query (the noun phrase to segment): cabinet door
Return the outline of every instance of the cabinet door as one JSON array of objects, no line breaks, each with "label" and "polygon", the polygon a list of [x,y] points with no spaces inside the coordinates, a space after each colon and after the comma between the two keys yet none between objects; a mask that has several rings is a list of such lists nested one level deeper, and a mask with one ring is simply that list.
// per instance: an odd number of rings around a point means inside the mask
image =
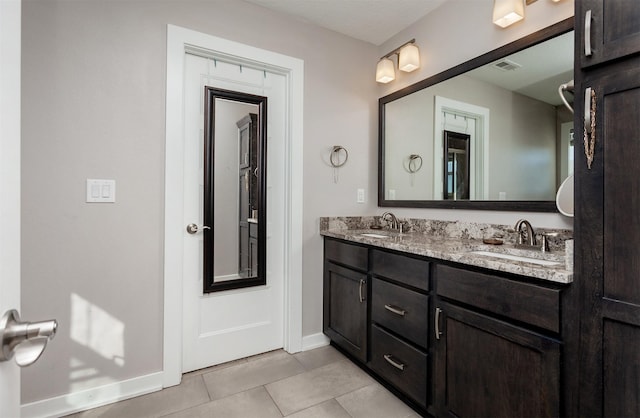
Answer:
[{"label": "cabinet door", "polygon": [[434,330],[438,335],[435,341],[434,382],[435,405],[438,416],[461,417],[539,417],[558,416],[560,412],[560,345],[558,341],[469,310],[439,301],[435,308],[441,310],[435,316]]},{"label": "cabinet door", "polygon": [[640,151],[640,59],[636,58],[611,67],[605,76],[586,80],[581,88],[592,87],[596,96],[596,128],[594,161],[590,170],[585,167],[584,156],[576,155],[576,196],[575,239],[576,260],[575,271],[584,298],[581,319],[581,352],[580,375],[589,378],[589,384],[580,385],[580,416],[640,416],[640,307],[640,186],[640,168],[637,161]]},{"label": "cabinet door", "polygon": [[575,3],[577,32],[580,36],[578,46],[581,67],[583,68],[640,52],[640,1],[636,0],[580,0]]},{"label": "cabinet door", "polygon": [[324,299],[323,328],[326,335],[342,348],[363,362],[367,362],[367,276],[362,273],[333,264],[325,261],[324,274]]}]

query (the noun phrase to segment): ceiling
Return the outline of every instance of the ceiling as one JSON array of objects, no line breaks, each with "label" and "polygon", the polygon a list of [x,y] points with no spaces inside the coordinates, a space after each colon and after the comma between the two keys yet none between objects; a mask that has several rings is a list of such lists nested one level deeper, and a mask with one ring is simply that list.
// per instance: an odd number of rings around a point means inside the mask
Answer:
[{"label": "ceiling", "polygon": [[466,76],[492,84],[556,106],[562,103],[557,90],[559,85],[567,82],[573,78],[573,66],[574,32],[572,31],[513,54],[506,58],[510,63],[515,64],[516,68],[512,70],[506,71],[496,68],[495,63],[505,61],[502,59],[471,71]]},{"label": "ceiling", "polygon": [[378,46],[420,19],[439,6],[447,0],[244,0],[275,11],[291,15],[303,21],[317,25]]}]

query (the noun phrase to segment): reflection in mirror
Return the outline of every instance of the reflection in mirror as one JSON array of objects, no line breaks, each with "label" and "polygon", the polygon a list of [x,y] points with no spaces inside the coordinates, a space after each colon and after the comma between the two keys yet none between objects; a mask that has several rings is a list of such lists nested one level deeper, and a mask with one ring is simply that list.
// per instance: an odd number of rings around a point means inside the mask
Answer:
[{"label": "reflection in mirror", "polygon": [[204,223],[212,228],[204,230],[203,261],[204,293],[266,284],[265,267],[265,229],[266,117],[266,97],[205,87],[204,201],[203,210]]},{"label": "reflection in mirror", "polygon": [[[558,24],[410,87],[380,99],[379,206],[468,208],[514,210],[554,211],[556,190],[573,169],[573,115],[566,109],[558,92],[558,86],[573,79],[573,20],[569,19]],[[405,169],[410,155],[419,155],[425,160],[423,169],[413,173]]]}]

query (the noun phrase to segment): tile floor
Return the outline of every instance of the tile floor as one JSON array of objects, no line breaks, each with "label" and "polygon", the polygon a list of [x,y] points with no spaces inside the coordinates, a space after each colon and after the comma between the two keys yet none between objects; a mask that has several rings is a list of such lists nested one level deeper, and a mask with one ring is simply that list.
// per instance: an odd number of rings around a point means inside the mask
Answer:
[{"label": "tile floor", "polygon": [[121,418],[162,417],[180,418],[184,417],[265,418],[275,417],[316,418],[325,417],[348,418],[352,417],[381,418],[419,418],[416,413],[345,357],[332,347],[328,346],[292,355],[279,350],[185,374],[180,385],[142,396],[72,415],[76,418],[116,417]]}]

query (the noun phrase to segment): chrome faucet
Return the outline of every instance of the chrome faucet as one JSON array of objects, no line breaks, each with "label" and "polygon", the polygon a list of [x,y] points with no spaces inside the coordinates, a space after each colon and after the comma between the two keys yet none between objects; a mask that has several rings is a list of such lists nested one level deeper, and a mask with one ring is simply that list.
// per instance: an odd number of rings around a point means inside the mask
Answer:
[{"label": "chrome faucet", "polygon": [[389,225],[392,230],[396,230],[399,229],[399,222],[397,218],[393,213],[389,212],[384,212],[381,217],[381,219],[391,224],[389,224]]},{"label": "chrome faucet", "polygon": [[[531,246],[535,246],[536,242],[535,233],[532,226],[526,219],[521,219],[516,222],[514,229],[518,235],[517,244],[521,245],[525,245],[524,240],[524,234],[526,233],[528,241],[527,245]],[[522,229],[524,225],[524,230]]]}]

